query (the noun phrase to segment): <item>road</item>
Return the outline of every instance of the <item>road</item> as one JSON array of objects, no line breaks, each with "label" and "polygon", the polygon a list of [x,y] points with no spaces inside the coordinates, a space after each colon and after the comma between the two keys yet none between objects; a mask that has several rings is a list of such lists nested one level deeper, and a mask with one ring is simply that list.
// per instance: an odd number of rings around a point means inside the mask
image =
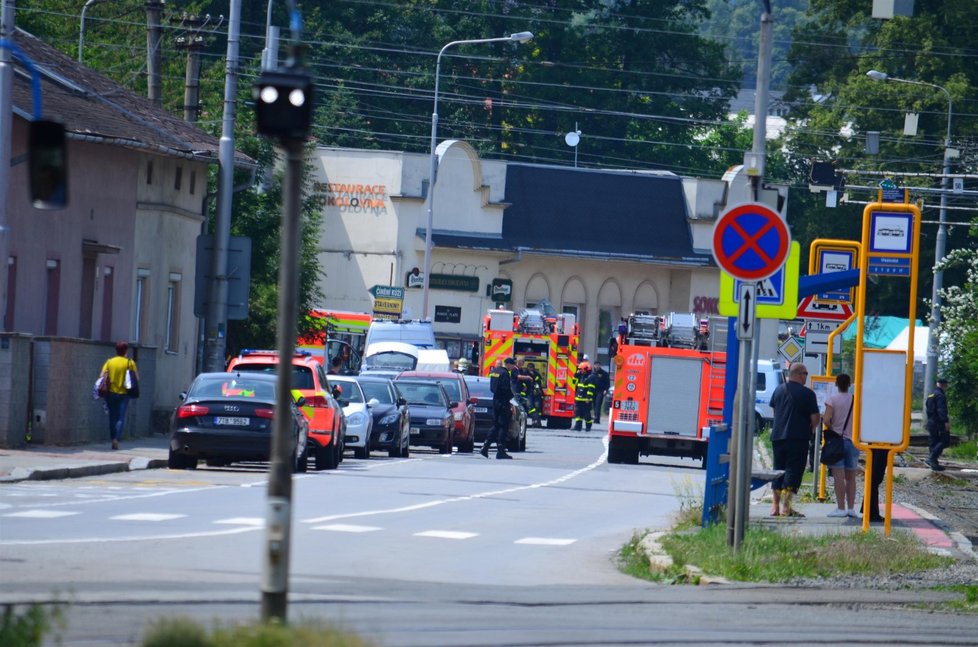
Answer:
[{"label": "road", "polygon": [[[527,450],[512,461],[486,460],[477,454],[444,456],[415,449],[410,459],[345,460],[337,471],[297,475],[294,484],[289,618],[315,618],[336,622],[383,645],[542,645],[685,644],[830,641],[971,644],[978,633],[978,619],[906,611],[904,604],[921,600],[920,592],[846,591],[739,585],[710,588],[660,586],[621,575],[613,565],[614,554],[636,529],[668,527],[680,503],[676,496],[704,478],[697,461],[645,458],[635,466],[606,464],[603,434],[532,430]],[[71,602],[63,645],[135,645],[147,622],[164,615],[190,615],[207,621],[257,618],[266,487],[263,466],[178,471],[156,470],[58,482],[24,482],[0,487],[0,603],[60,598]]]}]

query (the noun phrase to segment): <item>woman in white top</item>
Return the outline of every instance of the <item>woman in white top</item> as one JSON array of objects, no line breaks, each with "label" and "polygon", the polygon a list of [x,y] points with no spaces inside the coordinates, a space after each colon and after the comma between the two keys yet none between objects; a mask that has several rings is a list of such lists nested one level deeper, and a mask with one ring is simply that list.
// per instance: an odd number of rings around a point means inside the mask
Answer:
[{"label": "woman in white top", "polygon": [[849,375],[842,373],[837,376],[835,383],[838,390],[826,399],[823,421],[825,427],[843,436],[845,448],[845,457],[838,462],[828,466],[832,472],[837,503],[837,509],[829,513],[829,517],[850,517],[859,518],[860,514],[854,508],[859,451],[852,442],[852,410],[855,398],[849,391],[851,380]]}]

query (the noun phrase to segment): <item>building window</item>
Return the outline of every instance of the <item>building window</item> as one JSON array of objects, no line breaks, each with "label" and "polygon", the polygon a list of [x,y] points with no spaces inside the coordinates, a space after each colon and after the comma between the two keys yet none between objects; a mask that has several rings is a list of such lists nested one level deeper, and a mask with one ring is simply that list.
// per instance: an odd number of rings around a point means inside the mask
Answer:
[{"label": "building window", "polygon": [[182,181],[182,167],[177,166],[175,173],[174,189],[178,191],[181,189]]},{"label": "building window", "polygon": [[134,298],[133,331],[132,338],[135,343],[143,343],[144,322],[146,314],[148,302],[148,294],[150,271],[147,269],[138,269],[137,272],[135,297]]},{"label": "building window", "polygon": [[146,184],[151,185],[153,178],[153,162],[149,161],[147,164],[146,179]]},{"label": "building window", "polygon": [[178,273],[170,273],[167,287],[166,308],[166,323],[164,347],[167,352],[177,352],[179,341],[179,317],[180,295],[180,287],[182,279],[182,275]]},{"label": "building window", "polygon": [[45,317],[45,324],[44,329],[45,335],[57,335],[58,327],[58,320],[60,297],[60,261],[55,259],[46,259],[46,266],[47,271],[46,282]]},{"label": "building window", "polygon": [[196,178],[196,171],[191,171],[189,181],[189,192],[192,196],[195,194]]}]

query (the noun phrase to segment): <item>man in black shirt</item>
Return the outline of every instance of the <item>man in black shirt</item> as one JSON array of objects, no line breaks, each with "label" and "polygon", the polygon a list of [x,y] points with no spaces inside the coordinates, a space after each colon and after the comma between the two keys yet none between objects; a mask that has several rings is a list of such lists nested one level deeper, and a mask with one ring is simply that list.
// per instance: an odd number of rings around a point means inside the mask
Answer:
[{"label": "man in black shirt", "polygon": [[774,470],[783,470],[783,474],[772,482],[773,495],[772,516],[804,516],[799,512],[792,509],[791,502],[793,495],[798,492],[804,471],[810,440],[821,418],[815,393],[805,385],[809,369],[802,363],[795,363],[790,366],[787,382],[778,386],[772,396],[771,405],[774,410],[774,418],[771,434]]},{"label": "man in black shirt", "polygon": [[927,397],[925,408],[927,415],[927,429],[930,437],[929,448],[929,454],[927,462],[933,471],[942,471],[946,468],[939,463],[939,459],[942,453],[950,444],[950,424],[945,391],[948,385],[947,379],[942,377],[937,380],[935,390]]},{"label": "man in black shirt", "polygon": [[493,393],[493,426],[488,434],[480,452],[485,458],[489,458],[489,449],[494,441],[497,447],[496,459],[511,459],[512,457],[506,452],[506,448],[512,416],[511,403],[516,387],[515,380],[516,363],[513,358],[509,357],[504,360],[504,366],[495,367],[490,375],[490,387]]}]

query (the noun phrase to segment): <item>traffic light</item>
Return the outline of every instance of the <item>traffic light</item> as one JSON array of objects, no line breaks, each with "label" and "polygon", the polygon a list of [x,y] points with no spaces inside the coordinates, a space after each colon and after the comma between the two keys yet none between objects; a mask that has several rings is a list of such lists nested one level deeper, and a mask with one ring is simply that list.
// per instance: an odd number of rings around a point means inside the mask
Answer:
[{"label": "traffic light", "polygon": [[287,68],[283,70],[271,71],[263,71],[253,89],[255,104],[257,127],[259,134],[284,140],[304,140],[310,131],[313,109],[313,86],[311,76],[300,68]]}]

